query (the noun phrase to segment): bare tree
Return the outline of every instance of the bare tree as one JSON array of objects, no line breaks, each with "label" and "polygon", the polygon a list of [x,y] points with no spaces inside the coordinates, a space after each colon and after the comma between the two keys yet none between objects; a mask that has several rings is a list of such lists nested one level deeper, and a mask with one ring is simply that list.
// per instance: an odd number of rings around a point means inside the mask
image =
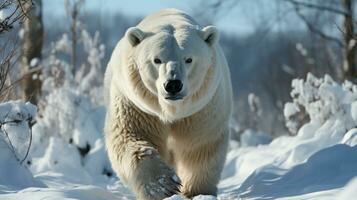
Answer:
[{"label": "bare tree", "polygon": [[40,61],[41,57],[43,41],[43,33],[42,10],[42,0],[33,0],[33,3],[28,3],[24,5],[24,9],[26,9],[28,17],[24,22],[23,27],[24,34],[22,44],[22,56],[21,60],[22,64],[22,73],[24,77],[22,82],[23,90],[23,98],[27,101],[29,101],[34,104],[37,104],[41,93],[41,70],[37,70],[27,73],[33,68],[35,68]]},{"label": "bare tree", "polygon": [[70,29],[72,42],[72,46],[71,51],[72,51],[71,56],[72,72],[73,76],[75,76],[77,61],[77,48],[78,40],[77,42],[78,36],[78,26],[80,25],[79,22],[79,17],[80,9],[84,2],[84,0],[76,0],[72,1],[66,0],[65,3],[66,10],[71,19],[71,25]]},{"label": "bare tree", "polygon": [[[354,38],[355,34],[354,29],[354,17],[353,15],[354,11],[353,0],[341,0],[339,5],[337,1],[333,1],[333,5],[327,2],[315,3],[311,3],[306,1],[298,0],[284,0],[291,3],[294,7],[297,15],[306,25],[309,30],[323,39],[333,42],[338,45],[342,57],[340,66],[343,73],[342,79],[348,79],[356,82],[357,74],[355,57],[357,48],[356,47],[356,43]],[[341,29],[342,34],[341,38],[328,33],[328,31],[324,30],[309,20],[307,16],[302,12],[302,9],[320,13],[326,12],[336,16],[342,18],[342,24],[340,25],[337,24],[337,28]]]},{"label": "bare tree", "polygon": [[[8,144],[9,149],[14,153],[14,157],[22,164],[26,159],[29,153],[32,140],[32,132],[31,128],[33,124],[34,120],[32,115],[27,115],[23,113],[18,113],[23,117],[14,119],[7,113],[0,121],[0,133],[3,137],[4,142]],[[22,79],[21,78],[14,82],[11,82],[10,73],[18,59],[17,41],[6,37],[7,41],[5,43],[0,45],[0,102],[7,101],[10,95],[10,92],[14,85]],[[5,0],[0,3],[0,12],[6,10],[10,10],[4,18],[0,19],[0,36],[6,35],[5,33],[15,29],[16,25],[22,22],[27,19],[29,13],[27,12],[31,9],[26,9],[26,6],[32,6],[32,0]],[[16,153],[16,147],[12,145],[12,139],[17,137],[16,132],[7,132],[7,125],[16,126],[21,123],[28,125],[27,129],[29,134],[28,145],[26,143],[22,143],[22,147],[26,145],[26,150],[23,155]],[[17,103],[17,105],[21,106],[21,103]],[[2,106],[7,106],[6,104],[2,104]]]},{"label": "bare tree", "polygon": [[10,73],[18,59],[17,43],[16,40],[6,33],[12,31],[16,25],[20,24],[28,17],[26,8],[25,10],[25,5],[32,5],[32,0],[5,0],[0,3],[0,10],[3,14],[2,18],[0,18],[0,35],[7,37],[8,38],[1,38],[6,41],[0,47],[0,101],[4,101],[8,99],[11,93],[12,89],[14,85],[10,78]]},{"label": "bare tree", "polygon": [[354,39],[355,35],[354,30],[354,20],[353,18],[354,8],[352,4],[352,0],[341,0],[344,7],[347,13],[344,18],[343,25],[343,37],[344,41],[343,56],[343,69],[345,78],[352,80],[357,78],[356,64],[355,57],[357,48],[356,47],[356,40]]}]

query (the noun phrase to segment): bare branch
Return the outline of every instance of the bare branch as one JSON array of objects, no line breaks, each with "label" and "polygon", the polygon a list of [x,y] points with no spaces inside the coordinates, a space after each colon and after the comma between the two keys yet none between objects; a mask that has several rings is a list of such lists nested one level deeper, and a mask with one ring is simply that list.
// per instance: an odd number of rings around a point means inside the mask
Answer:
[{"label": "bare branch", "polygon": [[18,79],[16,80],[6,87],[3,88],[1,92],[0,90],[0,98],[3,94],[4,92],[14,87],[22,81],[28,76],[34,73],[39,72],[42,70],[42,67],[34,67],[36,68],[32,68],[29,70]]},{"label": "bare branch", "polygon": [[27,122],[29,131],[28,130],[29,136],[29,142],[27,147],[26,152],[24,156],[20,161],[20,159],[17,155],[14,145],[13,145],[8,133],[4,127],[5,124],[17,124],[23,121],[19,120],[12,120],[1,122],[0,120],[0,129],[4,134],[6,139],[7,139],[10,150],[11,150],[15,157],[20,163],[21,164],[25,161],[29,154],[32,142],[32,125],[33,125],[32,121],[32,117],[29,117],[23,120]]},{"label": "bare branch", "polygon": [[351,14],[345,11],[341,10],[326,6],[322,5],[313,4],[305,2],[298,1],[294,0],[285,0],[291,3],[296,7],[303,7],[313,9],[327,11],[346,16],[350,16]]},{"label": "bare branch", "polygon": [[[28,11],[24,9],[23,4],[22,6],[21,0],[17,0],[18,4],[21,9],[22,12],[28,19],[29,17],[27,14]],[[28,3],[26,1],[25,0],[24,4]],[[32,6],[32,2],[30,0],[30,2]]]},{"label": "bare branch", "polygon": [[29,143],[27,147],[27,149],[25,155],[21,161],[20,160],[20,164],[21,164],[25,161],[29,154],[32,142],[32,127],[31,123],[32,119],[29,119],[27,120],[29,128],[28,134],[29,132]]},{"label": "bare branch", "polygon": [[12,0],[6,0],[0,4],[0,10],[7,9],[10,7],[14,7],[14,10],[7,16],[3,19],[0,20],[0,34],[5,32],[11,30],[16,22],[21,21],[23,21],[27,16],[27,12],[23,7],[23,5],[28,3],[32,5],[32,0],[17,0],[16,2]]},{"label": "bare branch", "polygon": [[[326,34],[322,31],[320,29],[316,28],[316,26],[309,21],[300,11],[300,10],[299,6],[295,6],[295,9],[296,13],[300,19],[304,22],[310,31],[316,34],[320,37],[326,40],[329,40],[334,42],[340,46],[341,47],[345,46],[344,45],[342,41],[339,38],[331,36]],[[292,1],[295,2],[294,0],[286,0],[290,2]]]},{"label": "bare branch", "polygon": [[10,73],[11,70],[18,59],[17,55],[17,51],[16,46],[17,48],[16,42],[17,44],[16,40],[10,39],[4,44],[0,46],[0,101],[5,100],[7,95],[5,94],[9,94],[5,88],[9,85]]}]

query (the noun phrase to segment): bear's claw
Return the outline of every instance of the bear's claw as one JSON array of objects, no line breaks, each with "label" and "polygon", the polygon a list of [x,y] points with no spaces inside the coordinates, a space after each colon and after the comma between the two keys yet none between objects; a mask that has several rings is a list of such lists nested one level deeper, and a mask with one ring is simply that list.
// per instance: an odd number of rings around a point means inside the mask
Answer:
[{"label": "bear's claw", "polygon": [[141,195],[141,199],[160,200],[173,195],[180,193],[181,183],[180,178],[176,175],[175,171],[168,166],[158,157],[154,155],[151,155],[142,161],[140,164],[140,172],[138,176],[141,180],[141,185],[143,189]]}]

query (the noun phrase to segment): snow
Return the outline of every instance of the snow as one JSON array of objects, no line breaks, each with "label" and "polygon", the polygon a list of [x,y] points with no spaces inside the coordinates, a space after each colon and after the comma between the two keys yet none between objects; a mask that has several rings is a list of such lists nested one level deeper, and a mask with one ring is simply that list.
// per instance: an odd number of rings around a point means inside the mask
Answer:
[{"label": "snow", "polygon": [[5,11],[4,10],[0,10],[0,21],[3,21],[6,17]]},{"label": "snow", "polygon": [[20,28],[18,32],[18,37],[21,39],[23,39],[25,34],[25,30],[22,28]]},{"label": "snow", "polygon": [[258,169],[245,180],[237,191],[243,197],[259,197],[259,199],[276,199],[280,197],[292,196],[320,191],[343,187],[351,178],[351,174],[357,175],[357,157],[350,155],[356,155],[357,151],[357,147],[352,147],[343,144],[339,144],[319,151],[311,156],[306,162],[294,166],[294,167],[287,169],[280,166],[271,165]]},{"label": "snow", "polygon": [[354,178],[353,180],[348,183],[345,187],[345,189],[340,192],[336,199],[343,200],[350,200],[356,198],[357,194],[357,178]]},{"label": "snow", "polygon": [[240,137],[240,142],[242,147],[251,146],[256,146],[264,144],[268,144],[270,143],[272,139],[271,136],[265,133],[261,132],[254,131],[250,129],[248,129],[244,131]]},{"label": "snow", "polygon": [[[296,136],[283,136],[273,139],[268,134],[246,129],[242,135],[239,142],[231,140],[226,161],[218,188],[218,199],[265,199],[296,200],[307,199],[311,200],[354,199],[357,194],[357,114],[357,87],[349,82],[338,84],[329,77],[317,78],[309,74],[306,80],[297,79],[292,82],[292,101],[285,105],[284,114],[287,121],[302,123],[292,117],[303,109],[309,120],[300,126]],[[106,153],[102,131],[105,113],[103,106],[96,104],[93,99],[69,83],[58,88],[51,86],[46,95],[44,108],[38,116],[32,130],[33,138],[30,153],[25,162],[19,163],[26,149],[21,149],[27,141],[30,121],[35,120],[36,108],[32,104],[16,101],[0,104],[1,135],[0,142],[0,199],[42,199],[50,197],[54,199],[72,199],[89,200],[105,199],[109,200],[124,199],[135,199],[133,195],[113,173]],[[212,200],[217,198],[209,195],[197,195],[193,200]],[[174,195],[166,200],[188,200],[184,196]],[[8,121],[16,120],[15,124],[3,124]],[[14,150],[9,146],[9,141],[13,142]],[[4,130],[9,136],[4,135]],[[20,138],[20,142],[15,142]]]},{"label": "snow", "polygon": [[288,118],[293,115],[300,111],[299,108],[293,103],[289,102],[285,104],[284,109],[284,114],[285,118]]},{"label": "snow", "polygon": [[63,34],[61,39],[55,44],[55,50],[61,52],[67,53],[70,54],[71,50],[71,41],[69,39],[67,34]]},{"label": "snow", "polygon": [[262,111],[260,100],[258,96],[253,93],[250,93],[248,96],[248,104],[251,111],[255,113],[259,116],[261,115]]},{"label": "snow", "polygon": [[352,128],[354,129],[349,130],[345,135],[342,140],[341,143],[346,144],[352,146],[353,146],[357,145],[357,130],[356,128]]},{"label": "snow", "polygon": [[40,60],[37,58],[33,58],[30,62],[30,67],[33,68],[39,65]]},{"label": "snow", "polygon": [[[217,198],[213,196],[209,195],[199,195],[194,197],[193,196],[192,200],[216,200]],[[189,199],[183,196],[179,195],[174,195],[168,198],[165,198],[165,200],[189,200]]]}]

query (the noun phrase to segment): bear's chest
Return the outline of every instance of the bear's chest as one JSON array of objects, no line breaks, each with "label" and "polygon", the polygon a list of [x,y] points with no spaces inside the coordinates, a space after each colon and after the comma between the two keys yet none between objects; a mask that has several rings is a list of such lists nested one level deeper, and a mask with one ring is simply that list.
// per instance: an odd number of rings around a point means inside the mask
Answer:
[{"label": "bear's chest", "polygon": [[169,125],[169,136],[173,136],[173,139],[180,140],[191,140],[202,139],[211,135],[215,134],[216,130],[215,130],[218,124],[215,122],[218,122],[211,118],[214,117],[214,113],[213,115],[198,115],[182,119],[182,120],[176,122]]}]

